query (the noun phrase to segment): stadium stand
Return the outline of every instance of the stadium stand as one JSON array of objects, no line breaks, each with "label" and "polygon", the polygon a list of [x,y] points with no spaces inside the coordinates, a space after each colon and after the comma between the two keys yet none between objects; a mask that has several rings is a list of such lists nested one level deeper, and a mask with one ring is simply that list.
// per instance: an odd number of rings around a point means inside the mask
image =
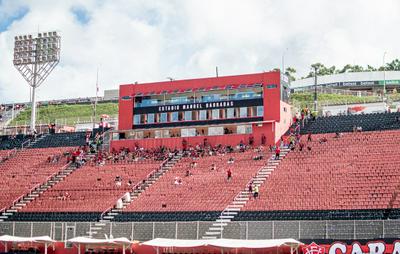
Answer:
[{"label": "stadium stand", "polygon": [[[143,180],[151,172],[159,167],[161,162],[152,160],[139,161],[141,162],[109,164],[103,166],[87,165],[82,167],[75,171],[63,181],[54,186],[53,188],[45,192],[38,198],[29,204],[12,218],[14,220],[49,220],[60,221],[65,220],[72,221],[76,221],[94,220],[99,219],[99,214],[115,204],[118,198],[122,197],[125,193],[131,191],[132,187]],[[121,186],[118,186],[115,181],[117,177],[121,177]],[[133,183],[128,185],[129,180]],[[52,214],[49,216],[43,216],[47,214]]]},{"label": "stadium stand", "polygon": [[354,127],[361,127],[363,131],[370,131],[387,130],[400,129],[400,121],[398,121],[398,117],[400,117],[400,111],[395,113],[384,113],[364,114],[352,115],[338,116],[320,117],[313,121],[309,121],[301,130],[301,134],[312,133],[324,133],[347,132],[352,132]]},{"label": "stadium stand", "polygon": [[[62,154],[70,150],[70,148],[50,148],[48,149],[28,149],[21,151],[19,151],[17,155],[1,163],[0,164],[0,169],[2,176],[0,179],[0,207],[5,208],[10,207],[14,201],[29,192],[33,188],[39,184],[43,183],[49,177],[60,170],[61,167],[67,163]],[[56,163],[48,163],[47,158],[57,155],[61,157]]]},{"label": "stadium stand", "polygon": [[20,134],[19,135],[11,136],[0,136],[0,150],[5,150],[9,149],[20,148],[24,142],[26,142],[30,137],[26,135]]},{"label": "stadium stand", "polygon": [[62,133],[50,134],[46,134],[41,138],[39,138],[34,142],[30,145],[30,148],[42,148],[55,147],[84,146],[85,144],[85,137],[86,133],[84,132],[75,132],[71,133]]},{"label": "stadium stand", "polygon": [[[184,158],[171,170],[163,177],[152,186],[141,196],[126,209],[121,215],[116,217],[116,221],[147,220],[151,221],[158,220],[214,220],[225,207],[226,205],[230,203],[237,193],[243,189],[249,181],[265,163],[265,160],[253,160],[254,156],[259,153],[252,151],[229,153],[225,155],[207,156],[196,160],[197,166],[190,170],[190,176],[187,176],[187,172],[193,159],[189,158]],[[232,170],[232,179],[227,181],[227,169]],[[234,163],[228,164],[228,158],[234,158]],[[212,164],[216,165],[216,170],[211,170]],[[182,183],[176,183],[176,178],[181,179]]]},{"label": "stadium stand", "polygon": [[[312,136],[312,142],[307,142],[307,136],[301,139],[311,150],[304,148],[301,152],[298,148],[289,153],[268,181],[260,189],[260,200],[249,202],[236,219],[245,220],[250,218],[260,220],[280,219],[284,220],[325,219],[329,218],[336,219],[383,219],[392,202],[394,208],[400,208],[397,196],[399,191],[400,175],[398,168],[400,161],[400,150],[398,146],[400,142],[400,131],[395,131],[348,133],[336,139],[335,134],[320,134]],[[328,140],[322,143],[324,137]],[[391,201],[395,196],[397,201]]]}]

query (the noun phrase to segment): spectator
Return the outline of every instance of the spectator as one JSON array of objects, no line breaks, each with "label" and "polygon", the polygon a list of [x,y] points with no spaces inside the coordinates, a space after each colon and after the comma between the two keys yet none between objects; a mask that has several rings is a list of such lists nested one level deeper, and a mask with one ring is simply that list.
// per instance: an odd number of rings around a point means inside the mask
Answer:
[{"label": "spectator", "polygon": [[302,151],[304,147],[304,143],[300,142],[299,145],[299,150]]},{"label": "spectator", "polygon": [[279,146],[278,146],[275,151],[275,159],[278,160],[279,160],[280,156],[280,150]]},{"label": "spectator", "polygon": [[182,180],[178,177],[175,177],[175,179],[174,184],[177,185],[181,185],[182,184]]},{"label": "spectator", "polygon": [[254,199],[257,199],[259,195],[259,189],[258,185],[255,185],[254,188],[253,195]]},{"label": "spectator", "polygon": [[235,158],[231,157],[229,158],[227,163],[229,164],[233,164],[234,163],[234,159]]},{"label": "spectator", "polygon": [[342,137],[342,133],[337,132],[336,131],[335,136],[334,138],[338,138]]},{"label": "spectator", "polygon": [[253,146],[254,142],[254,137],[251,135],[249,138],[249,145],[252,146]]},{"label": "spectator", "polygon": [[308,142],[312,142],[312,134],[310,131],[308,134],[307,140]]},{"label": "spectator", "polygon": [[322,144],[326,143],[328,141],[326,137],[322,137],[319,139],[319,143]]},{"label": "spectator", "polygon": [[262,134],[261,139],[261,145],[265,145],[266,143],[266,138],[264,134]]},{"label": "spectator", "polygon": [[229,168],[227,172],[227,179],[229,182],[232,178],[232,172],[230,168]]},{"label": "spectator", "polygon": [[248,186],[248,191],[251,195],[253,192],[253,184],[251,181]]},{"label": "spectator", "polygon": [[216,165],[214,162],[211,166],[211,171],[216,171]]}]

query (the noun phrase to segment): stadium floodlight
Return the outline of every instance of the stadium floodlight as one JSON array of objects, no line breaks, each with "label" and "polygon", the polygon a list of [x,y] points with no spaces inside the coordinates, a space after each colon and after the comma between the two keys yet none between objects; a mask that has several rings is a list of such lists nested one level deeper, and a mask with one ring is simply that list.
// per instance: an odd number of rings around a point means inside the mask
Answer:
[{"label": "stadium floodlight", "polygon": [[61,38],[57,32],[53,31],[51,32],[38,33],[37,36],[31,35],[15,36],[14,49],[14,54],[13,63],[15,67],[32,88],[31,103],[32,108],[31,113],[31,119],[30,128],[32,132],[35,130],[36,122],[36,110],[35,89],[40,86],[49,75],[59,62],[60,58],[60,54]]}]

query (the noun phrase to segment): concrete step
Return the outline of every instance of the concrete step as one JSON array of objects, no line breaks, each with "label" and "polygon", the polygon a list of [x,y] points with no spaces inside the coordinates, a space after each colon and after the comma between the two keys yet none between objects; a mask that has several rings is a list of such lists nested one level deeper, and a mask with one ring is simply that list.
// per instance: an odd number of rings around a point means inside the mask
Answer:
[{"label": "concrete step", "polygon": [[237,215],[238,212],[234,211],[225,211],[220,214],[224,215]]},{"label": "concrete step", "polygon": [[203,236],[202,239],[217,239],[217,237],[213,236]]},{"label": "concrete step", "polygon": [[[91,230],[101,230],[103,228],[101,227],[93,227],[92,225]],[[94,231],[92,231],[92,232],[93,232]]]},{"label": "concrete step", "polygon": [[241,209],[241,207],[228,207],[224,210],[229,211],[240,211]]},{"label": "concrete step", "polygon": [[114,216],[119,214],[120,213],[110,212],[106,215]]},{"label": "concrete step", "polygon": [[229,225],[226,223],[214,223],[211,225],[216,227],[221,226],[219,227],[223,226],[222,227]]},{"label": "concrete step", "polygon": [[99,223],[95,223],[95,226],[98,227],[102,227],[106,226],[106,223],[102,223],[100,221]]},{"label": "concrete step", "polygon": [[[15,210],[16,211],[20,209],[22,209],[22,207],[20,206],[16,206],[17,204],[13,206],[12,205],[11,210]],[[25,205],[25,204],[24,203],[24,205]]]},{"label": "concrete step", "polygon": [[15,207],[17,207],[21,208],[27,205],[26,204],[25,202],[21,202],[21,201],[17,203],[16,202]]},{"label": "concrete step", "polygon": [[223,218],[219,219],[216,219],[216,222],[224,223],[229,222],[231,222],[231,219],[229,218]]},{"label": "concrete step", "polygon": [[88,236],[95,234],[97,234],[97,231],[88,232],[90,231],[86,232],[86,234],[90,235]]},{"label": "concrete step", "polygon": [[243,205],[247,203],[246,201],[242,201],[236,200],[231,203],[233,204],[239,204]]},{"label": "concrete step", "polygon": [[28,197],[39,197],[39,194],[35,194],[31,193],[32,194],[28,194]]},{"label": "concrete step", "polygon": [[7,219],[9,217],[5,215],[0,215],[0,219]]},{"label": "concrete step", "polygon": [[247,195],[244,197],[240,196],[236,197],[234,202],[239,201],[245,201],[249,200],[248,196]]},{"label": "concrete step", "polygon": [[235,217],[231,215],[220,215],[219,218],[222,219],[232,219]]},{"label": "concrete step", "polygon": [[100,219],[99,222],[102,223],[108,223],[111,221],[107,219]]},{"label": "concrete step", "polygon": [[223,227],[210,227],[209,230],[212,231],[222,231],[223,229]]},{"label": "concrete step", "polygon": [[105,219],[111,219],[109,220],[114,219],[114,216],[109,216],[107,215],[102,217]]},{"label": "concrete step", "polygon": [[13,215],[13,213],[5,212],[3,212],[4,217],[5,216],[9,216]]},{"label": "concrete step", "polygon": [[209,235],[221,235],[221,232],[212,232],[208,231],[204,234]]}]

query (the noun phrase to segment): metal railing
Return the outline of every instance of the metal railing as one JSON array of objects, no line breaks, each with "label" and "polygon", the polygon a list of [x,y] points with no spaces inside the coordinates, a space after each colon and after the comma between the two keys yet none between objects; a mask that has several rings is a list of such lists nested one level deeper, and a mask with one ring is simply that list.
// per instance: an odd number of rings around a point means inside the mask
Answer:
[{"label": "metal railing", "polygon": [[[296,221],[236,221],[230,222],[225,227],[223,233],[223,238],[250,239],[280,239],[284,238],[305,239],[330,239],[351,240],[374,239],[391,238],[400,239],[400,220],[342,220],[300,221]],[[186,222],[118,222],[106,223],[106,226],[102,229],[101,233],[118,237],[126,237],[129,239],[143,241],[150,240],[156,238],[201,239],[205,232],[215,221],[188,221]],[[5,234],[17,236],[41,236],[45,232],[52,233],[53,239],[60,241],[67,239],[67,234],[73,233],[68,237],[85,236],[90,227],[91,222],[0,222],[0,234]],[[75,230],[67,230],[67,228],[74,228]]]}]

